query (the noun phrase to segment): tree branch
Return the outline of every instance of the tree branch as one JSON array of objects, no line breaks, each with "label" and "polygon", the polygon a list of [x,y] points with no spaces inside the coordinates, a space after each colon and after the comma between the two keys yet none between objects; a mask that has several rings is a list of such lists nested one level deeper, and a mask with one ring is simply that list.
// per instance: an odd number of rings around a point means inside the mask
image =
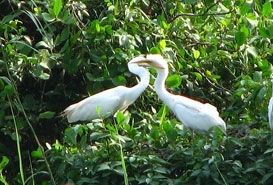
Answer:
[{"label": "tree branch", "polygon": [[180,17],[192,17],[207,16],[216,16],[229,14],[233,12],[235,10],[233,9],[229,10],[231,11],[226,12],[210,13],[208,13],[209,11],[210,10],[220,2],[220,0],[217,0],[216,2],[207,8],[204,12],[205,13],[200,14],[184,13],[179,14],[175,16],[171,19],[170,20],[169,22],[173,22],[175,20]]}]

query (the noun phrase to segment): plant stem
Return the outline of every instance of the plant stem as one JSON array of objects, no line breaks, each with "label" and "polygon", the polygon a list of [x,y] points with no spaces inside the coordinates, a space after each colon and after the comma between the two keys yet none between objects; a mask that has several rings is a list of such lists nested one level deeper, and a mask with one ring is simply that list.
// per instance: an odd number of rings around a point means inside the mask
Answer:
[{"label": "plant stem", "polygon": [[228,185],[224,177],[218,167],[217,163],[215,163],[216,168],[222,179],[225,185]]},{"label": "plant stem", "polygon": [[14,113],[10,99],[9,95],[7,95],[7,96],[9,103],[10,108],[12,115],[14,123],[15,130],[16,136],[16,142],[18,154],[19,161],[19,165],[21,180],[23,185],[25,185],[24,175],[23,166],[21,153],[20,144],[20,140],[19,136],[18,131],[16,120],[14,114]]},{"label": "plant stem", "polygon": [[124,157],[122,144],[121,143],[119,139],[120,149],[120,154],[121,158],[122,166],[124,173],[124,181],[125,185],[129,185],[128,176],[125,162]]}]

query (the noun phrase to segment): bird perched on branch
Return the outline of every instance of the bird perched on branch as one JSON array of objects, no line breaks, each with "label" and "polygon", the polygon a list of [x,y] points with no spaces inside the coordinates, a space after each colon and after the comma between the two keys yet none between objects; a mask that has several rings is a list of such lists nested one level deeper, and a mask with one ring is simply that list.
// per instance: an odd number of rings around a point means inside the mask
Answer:
[{"label": "bird perched on branch", "polygon": [[226,130],[226,125],[222,118],[220,117],[216,107],[208,103],[202,103],[186,97],[172,94],[167,91],[165,87],[165,82],[167,78],[168,74],[168,65],[166,60],[160,55],[143,55],[141,60],[140,55],[138,60],[132,61],[140,66],[147,67],[149,66],[155,68],[157,72],[157,75],[154,86],[155,90],[159,97],[172,111],[179,120],[187,127],[195,130],[204,131],[208,131],[211,127],[215,126],[219,126]]},{"label": "bird perched on branch", "polygon": [[130,88],[124,86],[120,86],[110,89],[104,91],[86,98],[79,102],[69,106],[63,111],[62,115],[67,117],[69,123],[80,121],[90,120],[109,117],[109,116],[114,114],[118,111],[124,110],[130,105],[135,102],[135,101],[147,87],[149,84],[150,74],[148,70],[143,67],[139,66],[135,61],[139,61],[139,56],[131,60],[128,64],[129,71],[136,75],[140,77],[140,82],[136,85]]}]

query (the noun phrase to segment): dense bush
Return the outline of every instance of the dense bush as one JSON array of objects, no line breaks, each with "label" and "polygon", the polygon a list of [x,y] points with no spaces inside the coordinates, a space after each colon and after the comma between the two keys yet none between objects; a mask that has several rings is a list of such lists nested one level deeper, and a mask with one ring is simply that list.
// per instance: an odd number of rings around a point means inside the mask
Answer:
[{"label": "dense bush", "polygon": [[[60,0],[48,1],[33,0],[29,1],[12,0],[0,2],[0,105],[0,182],[4,184],[183,184],[273,184],[273,138],[267,122],[267,106],[271,92],[273,21],[272,4],[270,0],[260,1],[195,0],[191,1],[165,0],[129,0],[115,1],[111,0],[75,1]],[[159,53],[168,59],[170,71],[167,86],[171,92],[214,104],[227,124],[227,134],[216,128],[207,133],[192,133],[183,127],[160,101],[151,86],[145,92],[127,111],[106,119],[68,125],[66,120],[60,117],[59,113],[67,106],[97,92],[120,85],[132,86],[137,83],[135,76],[128,72],[127,63],[131,58],[142,53]],[[155,71],[151,70],[153,85]]]}]

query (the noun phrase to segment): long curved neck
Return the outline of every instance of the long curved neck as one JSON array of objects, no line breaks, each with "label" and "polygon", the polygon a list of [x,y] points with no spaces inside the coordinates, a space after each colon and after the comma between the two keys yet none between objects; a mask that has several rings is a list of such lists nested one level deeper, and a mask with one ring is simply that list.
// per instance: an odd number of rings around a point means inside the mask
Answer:
[{"label": "long curved neck", "polygon": [[158,69],[157,72],[157,78],[156,78],[154,87],[156,92],[161,100],[166,103],[168,102],[167,100],[169,99],[171,94],[166,90],[165,83],[166,80],[168,75],[168,69]]},{"label": "long curved neck", "polygon": [[139,74],[134,73],[140,78],[140,82],[136,85],[131,88],[137,92],[139,92],[139,95],[148,87],[150,79],[150,72],[149,74],[148,70],[145,69],[145,72],[143,71]]},{"label": "long curved neck", "polygon": [[147,87],[149,84],[150,78],[150,74],[148,70],[142,67],[140,67],[136,65],[129,65],[129,70],[140,78],[140,82],[136,85],[131,88],[131,94],[132,99],[136,99]]}]

